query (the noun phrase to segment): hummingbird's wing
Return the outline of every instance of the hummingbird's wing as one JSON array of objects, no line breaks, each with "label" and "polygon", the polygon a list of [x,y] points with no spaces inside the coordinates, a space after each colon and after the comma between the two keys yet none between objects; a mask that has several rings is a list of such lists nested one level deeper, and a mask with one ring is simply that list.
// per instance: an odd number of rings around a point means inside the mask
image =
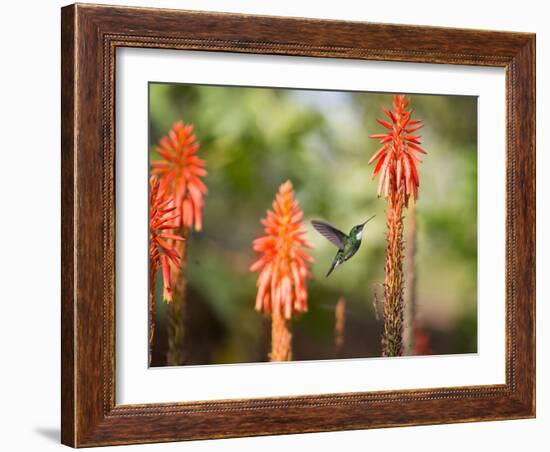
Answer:
[{"label": "hummingbird's wing", "polygon": [[317,220],[312,220],[311,223],[315,229],[331,242],[335,245],[341,250],[344,246],[345,242],[346,234],[330,225],[327,223]]}]

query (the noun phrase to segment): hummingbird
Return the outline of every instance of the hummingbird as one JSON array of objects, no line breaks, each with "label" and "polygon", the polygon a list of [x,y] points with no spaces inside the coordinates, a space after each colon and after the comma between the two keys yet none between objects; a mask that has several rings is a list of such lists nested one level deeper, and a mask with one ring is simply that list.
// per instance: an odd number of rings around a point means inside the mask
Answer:
[{"label": "hummingbird", "polygon": [[344,262],[350,259],[358,250],[361,244],[364,226],[373,218],[376,216],[374,215],[364,222],[353,227],[347,235],[338,229],[325,222],[317,220],[312,220],[311,223],[315,229],[332,243],[338,247],[338,250],[334,258],[331,266],[326,276],[327,277],[331,274],[333,270]]}]

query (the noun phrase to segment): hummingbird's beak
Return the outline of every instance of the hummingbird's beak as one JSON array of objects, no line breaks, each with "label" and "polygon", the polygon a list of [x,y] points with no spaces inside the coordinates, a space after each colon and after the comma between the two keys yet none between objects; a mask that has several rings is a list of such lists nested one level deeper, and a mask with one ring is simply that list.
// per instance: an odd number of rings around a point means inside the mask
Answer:
[{"label": "hummingbird's beak", "polygon": [[363,227],[371,220],[377,215],[374,215],[371,217],[362,224]]}]

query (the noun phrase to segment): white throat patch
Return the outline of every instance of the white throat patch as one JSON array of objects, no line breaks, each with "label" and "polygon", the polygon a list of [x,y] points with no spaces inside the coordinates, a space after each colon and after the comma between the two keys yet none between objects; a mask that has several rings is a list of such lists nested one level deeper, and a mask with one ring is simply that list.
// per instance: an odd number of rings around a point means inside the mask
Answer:
[{"label": "white throat patch", "polygon": [[356,238],[357,240],[361,240],[362,239],[362,235],[364,230],[363,228],[361,231],[356,234]]}]

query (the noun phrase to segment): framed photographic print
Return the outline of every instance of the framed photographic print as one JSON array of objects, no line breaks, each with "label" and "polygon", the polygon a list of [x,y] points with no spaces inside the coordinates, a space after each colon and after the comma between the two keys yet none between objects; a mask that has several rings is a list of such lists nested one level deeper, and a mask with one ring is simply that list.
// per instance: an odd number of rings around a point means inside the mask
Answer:
[{"label": "framed photographic print", "polygon": [[535,38],[532,34],[75,4],[62,8],[62,443],[78,447],[535,417]]}]

